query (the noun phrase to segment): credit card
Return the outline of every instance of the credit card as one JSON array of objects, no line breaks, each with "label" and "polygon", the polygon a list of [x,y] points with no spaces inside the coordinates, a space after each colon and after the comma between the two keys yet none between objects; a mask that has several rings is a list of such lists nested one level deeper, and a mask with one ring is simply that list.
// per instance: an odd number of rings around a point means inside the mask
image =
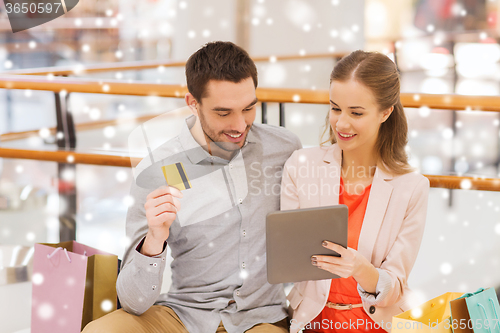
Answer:
[{"label": "credit card", "polygon": [[178,162],[178,163],[162,166],[162,170],[166,181],[169,186],[173,186],[180,190],[190,189],[192,187],[189,178],[188,178],[183,165],[182,162]]}]

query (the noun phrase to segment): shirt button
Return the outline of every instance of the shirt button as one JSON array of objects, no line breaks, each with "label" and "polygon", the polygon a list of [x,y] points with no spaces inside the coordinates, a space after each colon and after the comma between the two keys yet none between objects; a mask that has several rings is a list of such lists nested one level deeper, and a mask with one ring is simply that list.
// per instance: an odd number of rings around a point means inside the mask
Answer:
[{"label": "shirt button", "polygon": [[156,286],[154,284],[152,287],[152,290],[155,290],[156,288]]},{"label": "shirt button", "polygon": [[246,267],[245,263],[242,263],[242,267],[245,268]]},{"label": "shirt button", "polygon": [[229,164],[229,167],[232,168],[234,166],[231,164]]},{"label": "shirt button", "polygon": [[165,258],[162,258],[162,261],[165,261]]},{"label": "shirt button", "polygon": [[240,205],[243,201],[242,199],[239,199],[239,200]]},{"label": "shirt button", "polygon": [[376,310],[375,306],[371,305],[373,306],[370,306],[369,310],[370,314],[374,314]]},{"label": "shirt button", "polygon": [[244,235],[242,236],[246,236],[246,232],[244,230],[242,234]]},{"label": "shirt button", "polygon": [[239,296],[240,294],[240,292],[238,291],[236,291],[236,295]]},{"label": "shirt button", "polygon": [[153,263],[152,265],[153,267],[157,267],[157,263]]}]

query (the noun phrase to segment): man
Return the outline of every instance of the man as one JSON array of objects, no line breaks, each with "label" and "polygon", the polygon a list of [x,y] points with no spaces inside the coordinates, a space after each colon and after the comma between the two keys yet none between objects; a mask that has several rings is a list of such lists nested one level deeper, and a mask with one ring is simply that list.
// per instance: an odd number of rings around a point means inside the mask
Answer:
[{"label": "man", "polygon": [[[178,136],[156,149],[151,155],[152,165],[145,169],[130,192],[136,201],[127,214],[127,234],[133,243],[126,252],[117,283],[117,291],[123,310],[116,311],[89,324],[83,332],[277,332],[288,332],[286,302],[282,285],[267,284],[265,252],[265,218],[268,213],[279,209],[279,190],[282,167],[293,151],[302,147],[298,138],[284,128],[255,124],[257,73],[255,65],[244,50],[229,42],[213,42],[207,44],[191,56],[185,66],[188,89],[185,100],[192,113]],[[191,188],[182,192],[172,186],[161,186],[161,166],[180,162],[184,165],[187,175],[193,183]],[[167,243],[172,251],[172,284],[168,294],[160,294]]]}]

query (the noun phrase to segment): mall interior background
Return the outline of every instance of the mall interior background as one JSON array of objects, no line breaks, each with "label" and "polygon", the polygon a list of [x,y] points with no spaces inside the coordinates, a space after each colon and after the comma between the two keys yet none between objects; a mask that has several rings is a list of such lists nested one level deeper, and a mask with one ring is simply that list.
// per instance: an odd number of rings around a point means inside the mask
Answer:
[{"label": "mall interior background", "polygon": [[[214,40],[231,40],[245,47],[251,56],[269,56],[269,61],[257,62],[260,87],[315,89],[327,89],[334,60],[326,58],[275,61],[282,55],[302,55],[352,51],[357,49],[376,50],[396,59],[402,75],[402,91],[410,93],[454,93],[466,95],[498,95],[500,91],[499,0],[430,1],[420,0],[216,0],[150,0],[146,1],[114,0],[81,0],[77,7],[63,17],[36,28],[12,34],[4,9],[0,6],[0,70],[69,65],[75,67],[75,75],[82,77],[176,84],[185,84],[183,68],[160,68],[147,70],[86,74],[81,70],[88,64],[141,60],[184,60],[204,43]],[[495,192],[439,189],[433,187],[430,191],[426,231],[418,258],[409,280],[410,286],[424,301],[448,291],[471,292],[480,287],[500,287],[500,196]],[[500,158],[499,113],[486,112],[431,110],[423,106],[419,109],[406,108],[410,131],[408,148],[411,164],[426,175],[468,175],[500,179]],[[32,245],[37,242],[59,242],[58,212],[64,204],[58,197],[57,163],[0,158],[0,244]],[[125,235],[125,215],[131,199],[128,195],[133,176],[128,168],[78,165],[75,172],[63,176],[77,181],[77,241],[122,256],[127,242]],[[55,140],[46,129],[56,125],[54,94],[50,92],[0,89],[0,134],[40,129],[39,135],[23,140],[0,142],[0,146],[54,150]],[[70,108],[76,123],[163,113],[177,109],[184,104],[183,99],[71,93]],[[31,284],[0,285],[0,332],[29,332]],[[286,127],[298,135],[305,147],[319,145],[328,105],[286,104]],[[129,135],[138,124],[126,123],[101,129],[77,132],[77,151],[126,154]],[[187,113],[171,112],[168,136],[173,137]],[[268,103],[268,123],[278,125],[278,104]],[[162,290],[167,291],[170,281],[170,271],[167,267]]]}]

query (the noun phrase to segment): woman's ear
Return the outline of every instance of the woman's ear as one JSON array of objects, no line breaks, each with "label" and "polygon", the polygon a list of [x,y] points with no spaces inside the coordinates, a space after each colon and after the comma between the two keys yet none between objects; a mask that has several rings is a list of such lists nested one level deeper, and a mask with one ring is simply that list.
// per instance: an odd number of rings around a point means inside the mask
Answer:
[{"label": "woman's ear", "polygon": [[192,113],[196,116],[198,116],[198,111],[196,105],[197,107],[197,102],[193,95],[192,94],[188,92],[185,96],[185,101],[187,105],[190,109]]},{"label": "woman's ear", "polygon": [[382,116],[381,123],[385,122],[392,113],[394,109],[394,106],[390,106],[392,107],[385,110],[382,112]]}]

